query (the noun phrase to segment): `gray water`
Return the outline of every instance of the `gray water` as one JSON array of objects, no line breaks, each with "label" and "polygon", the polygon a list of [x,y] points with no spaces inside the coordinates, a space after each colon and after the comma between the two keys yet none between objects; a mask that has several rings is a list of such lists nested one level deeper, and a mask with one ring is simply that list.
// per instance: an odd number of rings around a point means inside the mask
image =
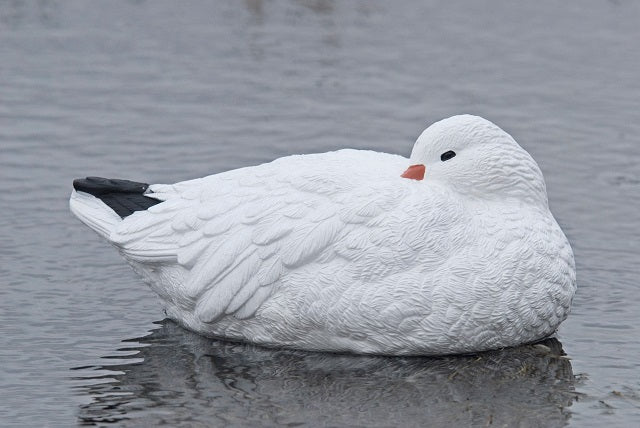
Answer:
[{"label": "gray water", "polygon": [[[172,426],[272,425],[347,426],[629,426],[640,420],[640,49],[640,3],[632,1],[533,2],[343,1],[324,0],[183,2],[104,1],[0,1],[0,426],[72,426],[78,424],[149,426],[165,422]],[[551,207],[572,244],[578,269],[578,290],[570,317],[544,346],[527,346],[465,357],[427,358],[378,358],[273,350],[203,339],[164,319],[157,299],[108,245],[70,215],[67,202],[72,178],[90,175],[127,178],[147,182],[174,182],[271,160],[284,155],[351,147],[407,154],[420,131],[434,121],[459,112],[483,115],[511,133],[537,160],[546,177]]]}]

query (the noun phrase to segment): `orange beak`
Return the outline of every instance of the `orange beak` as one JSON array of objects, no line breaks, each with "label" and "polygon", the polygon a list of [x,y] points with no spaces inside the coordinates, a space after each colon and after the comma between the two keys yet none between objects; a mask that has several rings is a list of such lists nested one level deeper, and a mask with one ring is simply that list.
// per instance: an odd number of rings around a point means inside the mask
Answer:
[{"label": "orange beak", "polygon": [[417,164],[415,165],[411,165],[401,176],[401,177],[406,178],[417,180],[423,180],[425,172],[425,165],[421,164]]}]

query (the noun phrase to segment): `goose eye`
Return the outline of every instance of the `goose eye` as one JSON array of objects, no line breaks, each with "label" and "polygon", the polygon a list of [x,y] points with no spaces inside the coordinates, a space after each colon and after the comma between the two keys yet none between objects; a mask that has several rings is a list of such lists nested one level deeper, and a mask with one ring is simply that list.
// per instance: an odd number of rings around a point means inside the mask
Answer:
[{"label": "goose eye", "polygon": [[441,155],[441,161],[446,161],[456,156],[456,154],[455,152],[451,150],[446,152]]}]

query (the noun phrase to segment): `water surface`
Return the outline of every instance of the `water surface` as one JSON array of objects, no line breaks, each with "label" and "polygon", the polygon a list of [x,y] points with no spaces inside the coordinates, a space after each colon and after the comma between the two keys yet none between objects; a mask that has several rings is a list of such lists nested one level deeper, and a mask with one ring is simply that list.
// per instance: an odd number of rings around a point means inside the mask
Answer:
[{"label": "water surface", "polygon": [[[640,291],[640,214],[640,49],[640,5],[631,1],[539,2],[515,5],[510,2],[379,1],[261,0],[180,3],[133,1],[42,1],[0,2],[0,378],[0,424],[29,426],[119,423],[132,426],[167,422],[177,427],[216,424],[402,425],[497,424],[532,426],[626,426],[640,418]],[[202,339],[165,321],[157,300],[113,250],[67,212],[71,179],[90,174],[152,182],[173,182],[271,160],[284,155],[354,147],[408,155],[419,132],[433,121],[458,113],[477,113],[499,124],[536,158],[546,178],[551,208],[575,249],[579,287],[571,315],[553,340],[542,347],[523,347],[470,357],[399,359],[325,355],[269,350]]]}]

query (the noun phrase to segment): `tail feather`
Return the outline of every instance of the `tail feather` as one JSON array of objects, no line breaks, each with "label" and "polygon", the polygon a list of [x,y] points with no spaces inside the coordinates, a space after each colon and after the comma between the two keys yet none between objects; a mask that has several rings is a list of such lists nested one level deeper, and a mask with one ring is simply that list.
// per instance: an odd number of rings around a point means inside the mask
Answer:
[{"label": "tail feather", "polygon": [[73,190],[70,199],[70,208],[73,214],[81,220],[85,224],[107,240],[115,228],[122,220],[121,217],[101,200],[87,193]]},{"label": "tail feather", "polygon": [[74,188],[77,192],[83,192],[94,196],[99,199],[119,216],[123,219],[137,211],[142,211],[161,202],[158,200],[148,196],[147,191],[149,184],[117,179],[107,179],[99,177],[86,177],[88,178],[74,180],[73,184]]}]

